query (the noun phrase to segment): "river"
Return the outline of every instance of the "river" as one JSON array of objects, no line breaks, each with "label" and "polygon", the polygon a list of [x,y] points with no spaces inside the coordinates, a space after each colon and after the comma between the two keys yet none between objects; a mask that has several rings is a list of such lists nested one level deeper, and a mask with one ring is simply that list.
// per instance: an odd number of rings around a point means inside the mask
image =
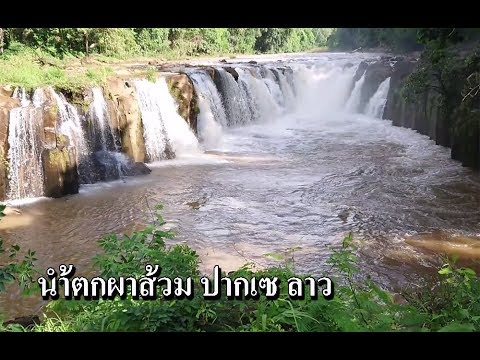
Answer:
[{"label": "river", "polygon": [[[296,270],[320,275],[329,269],[325,263],[332,246],[338,246],[343,236],[352,231],[360,249],[363,269],[390,286],[414,282],[433,271],[441,262],[439,252],[459,248],[471,262],[479,258],[480,214],[480,176],[450,158],[449,149],[438,146],[426,137],[412,130],[392,126],[390,121],[345,110],[344,77],[332,77],[332,69],[342,69],[342,64],[358,61],[365,55],[327,54],[307,61],[318,65],[316,83],[302,92],[297,90],[297,102],[293,110],[253,124],[221,129],[221,139],[201,152],[184,155],[178,159],[159,161],[149,165],[153,170],[150,175],[82,186],[79,194],[57,199],[42,199],[18,206],[23,214],[5,217],[0,223],[0,233],[7,243],[17,242],[22,248],[35,250],[40,270],[63,263],[75,264],[80,271],[93,272],[90,259],[99,251],[96,242],[103,234],[133,231],[150,221],[152,208],[159,203],[164,205],[163,216],[178,235],[170,243],[185,243],[197,250],[202,258],[202,271],[209,273],[215,264],[228,271],[250,261],[260,267],[283,264],[278,255],[293,257]],[[1,297],[0,306],[13,316],[38,311],[42,304],[36,299],[20,297],[15,290]]]}]

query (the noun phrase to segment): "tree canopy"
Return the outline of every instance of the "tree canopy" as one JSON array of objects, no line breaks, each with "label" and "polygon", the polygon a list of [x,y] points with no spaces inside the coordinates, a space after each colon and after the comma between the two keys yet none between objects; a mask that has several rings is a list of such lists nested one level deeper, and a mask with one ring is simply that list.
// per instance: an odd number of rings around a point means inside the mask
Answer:
[{"label": "tree canopy", "polygon": [[180,56],[187,56],[226,53],[253,53],[301,51],[317,47],[326,46],[328,36],[334,29],[294,28],[0,28],[0,51],[9,47],[11,43],[16,42],[34,48],[38,48],[55,56],[62,57],[66,55],[79,55],[95,53],[116,57],[125,57],[131,55],[173,54]]}]

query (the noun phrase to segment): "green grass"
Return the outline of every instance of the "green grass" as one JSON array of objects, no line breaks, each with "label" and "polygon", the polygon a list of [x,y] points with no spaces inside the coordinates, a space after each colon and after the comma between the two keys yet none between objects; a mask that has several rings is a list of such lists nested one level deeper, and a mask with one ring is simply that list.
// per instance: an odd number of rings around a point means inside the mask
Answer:
[{"label": "green grass", "polygon": [[103,84],[109,75],[113,74],[112,68],[105,66],[98,66],[90,68],[77,66],[74,64],[80,60],[72,56],[65,58],[61,60],[38,50],[34,50],[16,43],[16,45],[9,48],[0,59],[0,84],[17,86],[31,90],[41,86],[52,86],[58,90],[75,91],[80,91],[89,87]]}]

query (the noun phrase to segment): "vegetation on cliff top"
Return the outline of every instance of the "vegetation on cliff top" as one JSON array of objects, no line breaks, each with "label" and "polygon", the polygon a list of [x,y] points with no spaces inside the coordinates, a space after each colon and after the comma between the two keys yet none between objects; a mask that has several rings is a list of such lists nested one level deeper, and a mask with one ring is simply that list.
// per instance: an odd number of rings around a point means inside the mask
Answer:
[{"label": "vegetation on cliff top", "polygon": [[[269,300],[262,296],[257,300],[228,300],[224,297],[214,301],[204,299],[201,289],[196,289],[192,300],[168,300],[161,298],[154,301],[127,299],[87,301],[71,301],[59,300],[50,302],[45,310],[46,316],[40,324],[32,325],[27,329],[18,324],[0,325],[0,330],[7,331],[238,331],[450,331],[480,331],[480,281],[473,270],[446,264],[439,270],[440,280],[430,291],[406,291],[403,295],[406,300],[402,305],[394,301],[394,297],[370,279],[361,281],[358,277],[359,271],[353,238],[349,234],[333,252],[328,262],[332,265],[332,277],[335,283],[335,296],[329,301],[320,296],[316,299],[292,300],[287,293],[287,279],[295,275],[289,265],[277,268],[271,268],[254,273],[247,265],[229,274],[229,278],[276,277],[280,279],[280,296],[275,300]],[[164,221],[158,212],[154,224],[129,236],[108,235],[99,242],[102,252],[93,259],[103,277],[134,276],[143,276],[145,264],[159,264],[162,268],[162,276],[175,277],[192,277],[197,287],[200,282],[199,259],[195,251],[185,245],[167,246],[165,241],[174,235],[163,229]],[[31,270],[32,256],[22,262],[13,261],[6,267],[0,268],[0,275],[8,281],[15,279],[31,279]]]},{"label": "vegetation on cliff top", "polygon": [[332,29],[289,28],[134,28],[0,28],[0,84],[18,86],[23,86],[29,89],[45,85],[51,85],[60,90],[78,91],[90,86],[102,84],[113,71],[110,65],[122,60],[133,59],[145,60],[146,57],[164,60],[180,59],[193,56],[226,55],[302,51],[325,46]]}]

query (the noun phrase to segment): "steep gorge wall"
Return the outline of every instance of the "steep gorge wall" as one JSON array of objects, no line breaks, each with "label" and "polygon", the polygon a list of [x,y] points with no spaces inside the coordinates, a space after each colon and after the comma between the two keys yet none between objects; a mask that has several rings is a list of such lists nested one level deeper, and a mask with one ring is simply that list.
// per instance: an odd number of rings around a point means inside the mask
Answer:
[{"label": "steep gorge wall", "polygon": [[8,135],[9,115],[10,109],[20,106],[20,101],[11,97],[13,91],[6,87],[0,87],[0,199],[4,199],[7,193],[8,179],[7,180],[8,170],[8,161],[7,157],[8,151]]},{"label": "steep gorge wall", "polygon": [[478,115],[457,113],[453,116],[461,117],[470,116],[474,117],[467,127],[459,130],[443,112],[439,104],[440,95],[432,90],[427,91],[414,102],[407,102],[402,95],[402,89],[409,75],[416,70],[417,60],[399,57],[390,58],[385,57],[378,61],[360,66],[355,77],[358,79],[366,68],[364,85],[362,89],[361,106],[363,108],[383,80],[390,76],[390,87],[383,117],[385,119],[391,120],[393,125],[413,129],[424,135],[428,136],[439,145],[450,147],[452,158],[458,160],[465,166],[480,169],[480,136],[479,127],[480,119]]}]

